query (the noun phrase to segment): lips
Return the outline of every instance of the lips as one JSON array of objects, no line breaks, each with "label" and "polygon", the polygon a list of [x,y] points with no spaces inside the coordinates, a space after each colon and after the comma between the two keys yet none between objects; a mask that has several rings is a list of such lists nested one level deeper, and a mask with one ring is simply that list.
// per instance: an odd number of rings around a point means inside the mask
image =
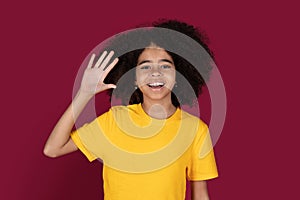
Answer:
[{"label": "lips", "polygon": [[164,86],[166,84],[162,82],[154,82],[152,83],[148,83],[147,85],[152,88],[160,88]]}]

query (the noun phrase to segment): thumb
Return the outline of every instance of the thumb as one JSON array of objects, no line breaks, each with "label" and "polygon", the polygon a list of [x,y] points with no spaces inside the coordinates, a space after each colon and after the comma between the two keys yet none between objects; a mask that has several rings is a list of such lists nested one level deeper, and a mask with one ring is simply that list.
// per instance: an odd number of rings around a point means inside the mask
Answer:
[{"label": "thumb", "polygon": [[114,84],[106,84],[105,87],[106,85],[107,89],[115,89],[117,86]]},{"label": "thumb", "polygon": [[98,85],[96,89],[96,93],[98,93],[102,91],[109,90],[107,89],[112,89],[116,88],[116,85],[112,84],[106,84],[102,85]]}]

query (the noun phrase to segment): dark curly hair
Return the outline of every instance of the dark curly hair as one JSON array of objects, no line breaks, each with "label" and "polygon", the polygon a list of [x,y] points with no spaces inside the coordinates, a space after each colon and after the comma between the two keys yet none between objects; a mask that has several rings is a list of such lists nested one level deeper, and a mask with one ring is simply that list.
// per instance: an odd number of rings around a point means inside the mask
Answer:
[{"label": "dark curly hair", "polygon": [[[110,90],[108,95],[112,96],[112,94],[121,99],[123,104],[134,104],[143,102],[143,94],[138,88],[134,90],[135,82],[135,70],[133,70],[137,65],[138,58],[145,48],[154,43],[156,45],[164,49],[173,59],[176,70],[176,77],[177,87],[173,88],[171,97],[173,105],[179,108],[181,104],[192,105],[202,91],[202,88],[209,77],[213,62],[214,56],[208,45],[208,39],[205,33],[198,28],[183,22],[176,20],[161,19],[150,24],[145,24],[134,31],[125,32],[118,35],[108,42],[105,48],[108,50],[115,50],[115,55],[119,57],[119,61],[107,76],[103,82],[117,84],[115,91]],[[188,88],[192,88],[194,94],[191,93]],[[184,58],[180,55],[185,55]]]}]

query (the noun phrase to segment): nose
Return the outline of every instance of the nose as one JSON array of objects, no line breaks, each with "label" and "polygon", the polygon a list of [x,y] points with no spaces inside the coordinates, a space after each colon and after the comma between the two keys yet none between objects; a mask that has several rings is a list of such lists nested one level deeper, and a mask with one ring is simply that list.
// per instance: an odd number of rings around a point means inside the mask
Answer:
[{"label": "nose", "polygon": [[152,68],[151,72],[151,76],[155,77],[160,76],[162,76],[162,71],[161,73],[160,67],[156,66]]}]

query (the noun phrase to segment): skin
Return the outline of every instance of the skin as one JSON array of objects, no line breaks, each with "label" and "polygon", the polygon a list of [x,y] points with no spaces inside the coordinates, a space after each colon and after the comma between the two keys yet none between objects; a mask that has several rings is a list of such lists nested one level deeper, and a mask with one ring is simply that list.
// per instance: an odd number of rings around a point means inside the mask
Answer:
[{"label": "skin", "polygon": [[95,58],[95,54],[93,54],[85,71],[83,77],[80,88],[77,94],[67,109],[59,120],[54,128],[51,133],[45,145],[44,150],[44,154],[49,157],[56,157],[64,155],[75,151],[78,149],[70,137],[70,134],[76,120],[86,105],[94,95],[98,93],[106,90],[110,88],[115,88],[116,86],[112,84],[104,84],[104,80],[109,72],[115,65],[118,61],[117,57],[109,66],[108,63],[115,52],[110,52],[107,56],[107,52],[105,50],[100,57],[94,65],[93,64]]},{"label": "skin", "polygon": [[[171,99],[171,91],[175,84],[176,74],[175,68],[173,60],[169,54],[164,50],[155,46],[151,46],[145,49],[141,54],[138,59],[138,65],[136,68],[136,83],[142,92],[143,94],[143,102],[142,104],[143,108],[148,115],[154,118],[160,119],[164,119],[169,117],[176,111],[176,107],[172,104]],[[149,84],[154,84],[157,83],[163,83],[163,87],[157,88],[149,87]]]},{"label": "skin", "polygon": [[[176,111],[176,107],[172,104],[171,97],[171,91],[174,86],[176,82],[176,74],[174,62],[171,56],[163,49],[153,44],[142,52],[138,59],[138,65],[136,69],[136,83],[142,92],[143,94],[143,101],[142,105],[145,112],[150,116],[154,118],[160,119],[164,119],[169,117]],[[191,194],[192,200],[209,200],[209,198],[206,181],[191,181]],[[160,89],[153,89],[147,85],[154,82],[162,82],[166,84]]]},{"label": "skin", "polygon": [[[171,91],[176,81],[176,77],[175,66],[172,57],[164,50],[152,44],[142,52],[138,59],[138,65],[136,68],[136,85],[142,90],[144,102],[143,100],[142,106],[145,112],[151,117],[159,119],[165,119],[171,116],[176,111],[176,107],[171,103]],[[103,81],[112,68],[116,65],[119,59],[115,59],[108,65],[114,53],[115,52],[110,52],[108,55],[106,51],[101,54],[99,59],[94,64],[95,55],[93,54],[83,76],[80,89],[72,102],[56,124],[47,141],[44,148],[44,154],[49,157],[58,157],[79,150],[70,137],[70,133],[76,120],[86,105],[94,95],[111,88],[115,88],[116,86],[112,84],[105,84]],[[208,200],[209,198],[205,181],[191,181],[192,200]],[[157,83],[163,83],[163,87],[157,88],[149,87],[149,84],[154,84]]]}]

